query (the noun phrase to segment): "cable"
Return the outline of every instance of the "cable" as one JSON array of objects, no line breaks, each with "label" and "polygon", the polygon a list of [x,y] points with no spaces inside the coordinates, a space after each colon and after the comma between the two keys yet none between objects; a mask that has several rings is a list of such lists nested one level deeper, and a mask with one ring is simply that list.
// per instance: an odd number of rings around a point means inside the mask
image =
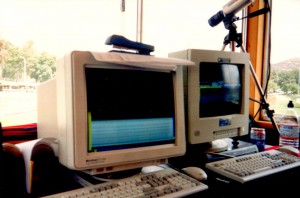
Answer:
[{"label": "cable", "polygon": [[[267,61],[268,61],[267,64],[267,70],[268,70],[266,82],[265,91],[264,90],[265,94],[266,94],[270,78],[271,74],[271,64],[270,60],[271,56],[271,20],[272,16],[271,18],[272,12],[271,14],[271,9],[270,10],[270,15],[268,19],[269,25],[269,29],[268,33],[269,40],[267,48],[268,48]],[[266,7],[270,8],[270,6],[268,2],[268,0],[265,0],[265,7]]]}]

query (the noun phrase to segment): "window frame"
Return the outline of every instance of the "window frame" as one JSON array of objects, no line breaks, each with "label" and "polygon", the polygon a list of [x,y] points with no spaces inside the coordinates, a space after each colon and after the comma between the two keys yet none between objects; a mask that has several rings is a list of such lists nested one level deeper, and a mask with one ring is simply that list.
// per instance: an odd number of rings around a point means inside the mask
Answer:
[{"label": "window frame", "polygon": [[[264,90],[267,79],[267,71],[269,63],[269,55],[270,51],[268,45],[269,47],[270,31],[270,16],[271,18],[270,12],[266,14],[257,16],[258,17],[251,18],[247,20],[247,35],[246,39],[247,43],[246,50],[250,55],[250,60],[256,73],[256,76],[262,87]],[[249,114],[252,118],[255,116],[254,120],[262,127],[272,129],[273,127],[271,122],[263,118],[263,111],[260,111],[260,104],[256,102],[250,100],[249,105]],[[251,76],[250,87],[250,94],[249,92],[250,97],[258,101],[261,101],[261,97],[258,89],[254,82]],[[264,1],[257,1],[253,3],[253,5],[248,7],[249,14],[265,7]],[[258,112],[256,116],[254,115]]]}]

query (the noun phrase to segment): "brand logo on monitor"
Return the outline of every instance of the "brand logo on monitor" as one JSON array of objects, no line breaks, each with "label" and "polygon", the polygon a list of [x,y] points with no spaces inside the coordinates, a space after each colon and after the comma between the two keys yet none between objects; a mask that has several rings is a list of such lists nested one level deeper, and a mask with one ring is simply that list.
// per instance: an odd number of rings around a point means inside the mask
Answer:
[{"label": "brand logo on monitor", "polygon": [[226,126],[231,125],[231,120],[229,119],[220,119],[219,122],[219,126]]},{"label": "brand logo on monitor", "polygon": [[231,61],[231,59],[229,58],[218,58],[218,62],[221,63],[230,63]]}]

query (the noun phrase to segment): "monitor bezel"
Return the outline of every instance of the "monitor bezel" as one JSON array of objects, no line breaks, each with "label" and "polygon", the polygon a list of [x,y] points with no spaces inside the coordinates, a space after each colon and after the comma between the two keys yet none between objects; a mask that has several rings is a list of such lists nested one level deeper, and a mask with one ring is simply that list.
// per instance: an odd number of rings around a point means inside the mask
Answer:
[{"label": "monitor bezel", "polygon": [[[196,63],[196,67],[189,67],[188,70],[188,116],[188,124],[189,142],[193,144],[204,143],[213,141],[217,139],[239,136],[244,135],[248,133],[249,99],[249,55],[246,53],[231,52],[225,51],[201,50],[192,50],[190,56],[191,54],[191,60]],[[200,101],[199,84],[200,80],[199,73],[199,66],[201,62],[223,63],[234,64],[243,64],[244,66],[242,69],[242,95],[241,114],[231,114],[219,116],[209,117],[199,117],[199,99]],[[219,131],[234,130],[232,129],[237,129],[237,134],[233,131],[232,135],[228,134],[223,136],[216,137],[216,133]],[[226,126],[219,126],[220,119],[226,119],[230,120],[231,124]]]},{"label": "monitor bezel", "polygon": [[[249,89],[250,84],[249,80],[250,76],[249,67],[250,57],[248,53],[235,52],[231,51],[223,51],[200,49],[188,49],[170,53],[168,57],[176,58],[180,58],[194,62],[196,66],[185,68],[184,73],[185,95],[186,119],[187,140],[189,144],[213,143],[213,141],[226,138],[242,136],[248,134],[249,126],[248,127],[249,115]],[[211,117],[199,118],[199,102],[200,98],[199,81],[199,68],[200,62],[211,62],[216,63],[221,62],[225,63],[242,64],[244,65],[242,72],[243,74],[242,97],[243,95],[241,113],[239,114],[234,114]],[[220,127],[219,124],[220,119],[228,120],[232,124]]]},{"label": "monitor bezel", "polygon": [[175,144],[170,144],[112,151],[89,153],[87,150],[88,147],[87,142],[87,115],[85,79],[85,68],[88,64],[97,67],[108,67],[152,70],[148,68],[108,63],[96,60],[91,52],[74,51],[69,55],[65,56],[61,66],[58,67],[57,77],[58,103],[58,125],[60,145],[61,151],[59,157],[60,161],[65,165],[70,168],[78,170],[83,170],[96,169],[102,172],[110,172],[144,166],[146,164],[158,164],[162,162],[166,162],[167,158],[185,154],[185,134],[183,90],[183,84],[182,67],[178,66],[176,71],[170,71],[173,72],[175,108],[175,123],[176,127],[175,134]]}]

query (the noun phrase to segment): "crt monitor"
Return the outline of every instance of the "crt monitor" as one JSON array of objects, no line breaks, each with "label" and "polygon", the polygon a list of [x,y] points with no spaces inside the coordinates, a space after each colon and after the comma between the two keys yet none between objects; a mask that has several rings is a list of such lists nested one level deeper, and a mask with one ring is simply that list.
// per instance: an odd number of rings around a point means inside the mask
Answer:
[{"label": "crt monitor", "polygon": [[166,163],[168,158],[183,155],[186,148],[184,114],[184,98],[182,67],[176,64],[191,64],[191,62],[168,58],[157,58],[150,56],[112,52],[102,53],[83,51],[73,51],[58,62],[56,78],[39,86],[38,91],[38,137],[57,137],[59,144],[59,161],[68,168],[85,171],[91,174],[97,174],[137,168],[145,166]]},{"label": "crt monitor", "polygon": [[236,137],[248,134],[249,106],[249,54],[227,51],[220,51],[195,49],[186,50],[170,53],[169,57],[181,58],[195,62],[196,66],[186,68],[184,73],[185,89],[186,118],[187,130],[187,138],[190,144],[210,143],[212,151],[220,151],[227,150],[228,142],[221,140],[225,138]]}]

